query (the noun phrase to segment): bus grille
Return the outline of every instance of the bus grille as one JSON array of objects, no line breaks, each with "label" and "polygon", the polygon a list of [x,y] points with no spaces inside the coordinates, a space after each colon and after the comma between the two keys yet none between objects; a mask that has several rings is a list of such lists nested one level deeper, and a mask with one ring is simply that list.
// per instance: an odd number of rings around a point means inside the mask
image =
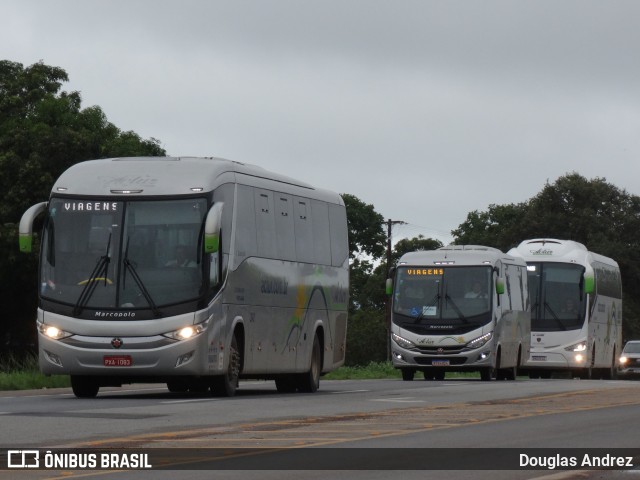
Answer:
[{"label": "bus grille", "polygon": [[418,350],[423,354],[432,355],[448,355],[459,354],[466,347],[463,345],[458,345],[454,346],[446,346],[442,347],[428,346],[418,346]]}]

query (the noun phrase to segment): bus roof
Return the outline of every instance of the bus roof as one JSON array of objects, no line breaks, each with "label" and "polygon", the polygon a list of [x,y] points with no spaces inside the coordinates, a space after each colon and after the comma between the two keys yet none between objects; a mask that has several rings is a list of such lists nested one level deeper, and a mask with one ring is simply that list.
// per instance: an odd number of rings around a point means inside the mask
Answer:
[{"label": "bus roof", "polygon": [[571,240],[564,240],[549,238],[536,238],[522,241],[518,246],[509,250],[508,254],[522,258],[528,262],[544,262],[577,263],[583,265],[592,263],[595,261],[617,267],[619,266],[616,261],[607,257],[590,251],[581,243]]},{"label": "bus roof", "polygon": [[146,196],[181,195],[211,191],[223,183],[245,180],[241,182],[264,188],[321,199],[335,203],[343,203],[338,195],[286,176],[271,172],[259,166],[213,157],[124,157],[84,161],[69,167],[56,181],[52,190],[53,194],[93,196]]},{"label": "bus roof", "polygon": [[425,266],[430,265],[471,266],[476,265],[494,265],[498,261],[525,265],[523,260],[510,256],[495,248],[477,245],[451,245],[434,250],[418,251],[405,253],[398,262],[398,266],[405,265]]}]

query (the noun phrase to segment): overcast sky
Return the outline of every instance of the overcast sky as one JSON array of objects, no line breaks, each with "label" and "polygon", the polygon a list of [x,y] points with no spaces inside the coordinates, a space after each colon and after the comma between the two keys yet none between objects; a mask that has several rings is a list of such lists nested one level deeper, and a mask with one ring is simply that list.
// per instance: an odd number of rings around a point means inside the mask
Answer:
[{"label": "overcast sky", "polygon": [[71,79],[62,89],[80,91],[84,108],[98,104],[116,127],[159,139],[169,155],[217,156],[259,165],[330,190],[357,196],[387,218],[409,223],[393,229],[394,240],[420,234],[450,243],[450,231],[460,225],[471,210],[486,210],[489,205],[525,202],[559,177],[574,171],[588,178],[601,177],[634,195],[640,191],[640,1],[392,0],[252,0],[108,0],[5,0],[1,1],[0,58],[30,65],[38,61],[65,69]]}]

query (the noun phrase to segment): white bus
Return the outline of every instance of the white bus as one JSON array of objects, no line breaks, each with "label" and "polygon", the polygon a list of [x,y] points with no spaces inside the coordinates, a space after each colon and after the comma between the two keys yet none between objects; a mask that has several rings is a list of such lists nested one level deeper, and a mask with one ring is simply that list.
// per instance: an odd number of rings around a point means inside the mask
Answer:
[{"label": "white bus", "polygon": [[38,329],[40,369],[45,375],[69,374],[76,397],[96,397],[100,387],[137,382],[164,382],[172,392],[198,391],[234,395],[239,378],[274,379],[279,392],[316,392],[321,374],[344,364],[348,297],[348,234],[345,208],[341,196],[254,166],[222,159],[157,157],[93,160],[72,165],[54,184],[49,201],[35,205],[25,212],[20,223],[20,250],[31,251],[34,218],[45,212],[40,254]]},{"label": "white bus", "polygon": [[521,242],[519,246],[510,250],[509,254],[523,258],[528,264],[528,281],[532,306],[532,326],[531,353],[524,365],[532,378],[549,378],[554,371],[570,372],[586,379],[597,375],[608,379],[615,376],[619,354],[622,347],[622,292],[620,270],[615,260],[588,251],[585,246],[575,241],[551,239],[532,239]]},{"label": "white bus", "polygon": [[529,356],[530,320],[526,265],[521,259],[511,257],[494,248],[479,246],[449,246],[432,251],[417,251],[403,255],[388,282],[387,292],[392,294],[391,333],[392,362],[402,373],[403,380],[411,381],[417,371],[423,372],[425,379],[443,380],[447,371],[479,371],[482,380],[488,381],[494,378],[515,380],[520,363]]}]

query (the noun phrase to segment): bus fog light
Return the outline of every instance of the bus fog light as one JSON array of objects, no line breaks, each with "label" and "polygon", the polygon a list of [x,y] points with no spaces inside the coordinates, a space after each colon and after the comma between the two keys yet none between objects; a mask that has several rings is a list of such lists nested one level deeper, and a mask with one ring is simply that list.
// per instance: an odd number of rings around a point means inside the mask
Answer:
[{"label": "bus fog light", "polygon": [[580,363],[584,361],[584,358],[582,354],[576,354],[574,358],[575,358],[575,361]]},{"label": "bus fog light", "polygon": [[179,356],[176,362],[176,367],[178,367],[187,363],[192,359],[194,352],[194,351],[189,352],[189,353]]},{"label": "bus fog light", "polygon": [[405,361],[403,360],[405,360],[403,356],[399,353],[397,352],[393,352],[394,355],[397,360]]},{"label": "bus fog light", "polygon": [[48,361],[56,365],[61,367],[63,366],[62,361],[59,356],[55,354],[45,350],[44,352],[46,356]]}]

